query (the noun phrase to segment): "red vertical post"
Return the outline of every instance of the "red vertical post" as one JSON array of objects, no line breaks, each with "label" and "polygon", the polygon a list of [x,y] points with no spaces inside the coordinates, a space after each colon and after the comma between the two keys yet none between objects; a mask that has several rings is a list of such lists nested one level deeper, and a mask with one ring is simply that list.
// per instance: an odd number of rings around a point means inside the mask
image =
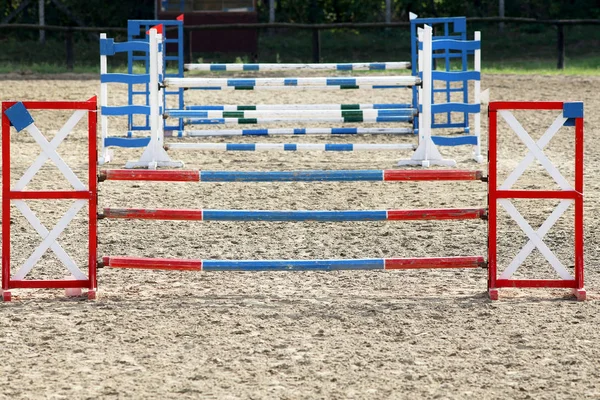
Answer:
[{"label": "red vertical post", "polygon": [[89,161],[88,172],[88,185],[90,196],[88,204],[89,220],[89,247],[88,266],[89,290],[88,297],[95,297],[95,291],[97,287],[97,208],[98,202],[97,179],[97,98],[95,96],[88,101],[90,108],[88,112],[88,157]]},{"label": "red vertical post", "polygon": [[2,239],[2,290],[9,290],[10,272],[10,209],[11,205],[10,198],[10,187],[11,181],[10,176],[11,172],[10,163],[10,123],[8,117],[3,113],[14,103],[2,102],[2,165],[3,169],[2,176],[3,181],[2,184],[2,220],[3,218],[2,231],[3,236]]},{"label": "red vertical post", "polygon": [[[489,121],[488,156],[488,291],[496,288],[497,266],[497,200],[496,196],[497,182],[497,110],[488,110]],[[495,295],[490,292],[492,298]]]},{"label": "red vertical post", "polygon": [[584,173],[584,123],[583,118],[575,118],[575,190],[578,195],[575,200],[575,233],[575,250],[574,254],[575,260],[575,277],[577,289],[582,289],[584,282],[584,207],[583,203],[584,199],[583,195],[584,185],[583,181]]}]

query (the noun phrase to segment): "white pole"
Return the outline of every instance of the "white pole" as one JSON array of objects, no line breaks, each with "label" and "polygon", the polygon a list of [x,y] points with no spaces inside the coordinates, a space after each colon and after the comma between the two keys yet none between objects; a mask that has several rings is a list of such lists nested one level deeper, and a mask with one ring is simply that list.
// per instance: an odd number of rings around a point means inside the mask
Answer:
[{"label": "white pole", "polygon": [[[100,120],[101,130],[101,134],[100,153],[98,163],[102,164],[106,163],[110,161],[111,157],[110,151],[105,147],[105,140],[108,136],[108,117],[102,114],[102,108],[108,105],[108,83],[101,83],[100,88],[100,101],[101,115]],[[101,76],[107,73],[107,55],[100,55],[100,72]],[[106,39],[106,34],[101,32],[100,37],[102,39]]]},{"label": "white pole", "polygon": [[[477,139],[477,143],[474,155],[475,160],[480,163],[483,162],[483,157],[481,153],[481,141],[480,137],[481,121],[481,110],[474,114],[475,135]],[[481,90],[480,86],[481,84],[480,80],[474,80],[474,103],[481,105]],[[480,73],[481,69],[481,50],[480,48],[474,51],[474,70]],[[474,34],[474,40],[481,42],[481,32],[477,31]]]},{"label": "white pole", "polygon": [[419,90],[419,101],[421,108],[419,115],[419,143],[417,148],[410,160],[402,160],[397,163],[401,166],[414,165],[425,167],[435,165],[456,166],[456,161],[449,159],[443,159],[436,147],[431,137],[432,111],[432,62],[433,58],[432,49],[432,29],[429,25],[425,25],[424,28],[418,28],[418,41],[422,43],[422,48],[419,52],[418,63],[419,61],[419,70],[422,74],[422,84]]},{"label": "white pole", "polygon": [[[159,145],[162,146],[162,139],[160,136],[160,128],[162,125],[160,118],[160,94],[158,90],[159,81],[158,76],[161,72],[159,63],[161,58],[158,49],[158,45],[161,41],[156,29],[152,28],[150,31],[149,42],[150,47],[149,58],[149,72],[150,76],[149,83],[150,88],[149,92],[150,102],[150,117],[151,139],[148,146],[153,154],[157,154]],[[149,165],[148,169],[156,169],[157,165]],[[151,160],[154,162],[157,160]]]},{"label": "white pole", "polygon": [[163,61],[165,44],[162,39],[162,35],[157,33],[156,28],[151,28],[149,32],[149,95],[150,117],[150,141],[144,152],[138,161],[131,161],[125,164],[125,168],[142,168],[155,169],[158,167],[182,168],[184,164],[179,161],[172,161],[167,154],[164,148],[164,130],[162,114],[164,111],[164,94],[158,84],[162,84],[161,79],[164,79]]},{"label": "white pole", "polygon": [[429,167],[429,155],[431,151],[431,129],[432,117],[431,113],[432,95],[432,52],[431,48],[432,34],[432,28],[425,24],[422,34],[423,49],[421,55],[423,59],[422,68],[422,88],[421,92],[422,104],[422,109],[419,115],[421,117],[419,127],[419,132],[420,138],[425,144],[425,157],[423,162],[423,166]]},{"label": "white pole", "polygon": [[[45,0],[39,0],[38,2],[39,16],[39,23],[40,27],[46,26],[45,25]],[[45,42],[45,30],[40,28],[39,33],[39,42],[42,44],[46,43]]]}]

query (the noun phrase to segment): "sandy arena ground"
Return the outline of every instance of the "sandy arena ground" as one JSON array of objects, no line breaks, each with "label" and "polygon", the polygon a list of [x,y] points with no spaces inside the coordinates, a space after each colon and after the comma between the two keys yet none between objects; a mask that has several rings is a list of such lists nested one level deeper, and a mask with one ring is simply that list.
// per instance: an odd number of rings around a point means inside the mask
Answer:
[{"label": "sandy arena ground", "polygon": [[[512,399],[600,398],[599,246],[597,231],[599,221],[600,119],[600,77],[522,76],[485,75],[482,86],[491,88],[491,100],[536,100],[585,101],[585,181],[585,246],[587,302],[575,302],[567,290],[501,291],[501,301],[491,303],[486,296],[487,269],[310,273],[193,273],[100,269],[98,301],[65,297],[63,291],[14,291],[15,302],[0,304],[0,399],[74,398],[365,399],[407,398]],[[254,223],[100,220],[99,255],[228,259],[358,258],[487,255],[485,221],[310,223]],[[486,203],[486,184],[479,182],[453,183],[249,183],[245,184],[106,182],[101,184],[100,207],[140,207],[237,209],[365,209],[483,207]],[[173,151],[171,157],[186,161],[186,167],[216,170],[393,169],[397,160],[410,156],[409,152],[307,153],[233,153]],[[286,92],[187,93],[190,103],[205,104],[397,102],[410,98],[408,91],[335,92],[294,91]],[[99,92],[98,80],[36,79],[5,76],[0,81],[0,100],[84,100]],[[20,266],[42,240],[13,206],[11,218],[13,265]],[[546,236],[548,245],[569,269],[573,269],[572,207]],[[549,157],[570,180],[573,176],[573,128],[563,128],[547,148]],[[516,225],[501,214],[500,261],[505,267],[528,240]],[[58,150],[83,180],[87,166],[83,124],[74,133]],[[83,266],[86,258],[85,213],[81,213],[58,241]],[[13,183],[40,152],[29,136],[13,134]],[[306,142],[411,143],[416,137],[310,137],[263,138],[270,142]],[[502,124],[501,136],[502,176],[515,166],[527,151]],[[71,204],[38,201],[28,203],[50,230]],[[556,202],[514,202],[535,229],[546,219]],[[558,114],[554,113],[515,113],[525,127],[538,139]],[[555,277],[536,249],[517,273],[519,277]],[[28,188],[69,188],[52,164],[47,163]],[[536,163],[517,185],[526,189],[556,187]],[[35,113],[37,125],[52,138],[68,117],[62,113]],[[31,277],[64,277],[51,251],[32,272]],[[488,168],[471,161],[469,148],[441,148],[464,169]],[[140,153],[117,148],[111,168],[117,168]],[[124,133],[124,121],[113,119],[111,133]],[[487,152],[487,117],[484,113],[482,131]],[[111,101],[124,104],[124,91],[119,91]]]}]

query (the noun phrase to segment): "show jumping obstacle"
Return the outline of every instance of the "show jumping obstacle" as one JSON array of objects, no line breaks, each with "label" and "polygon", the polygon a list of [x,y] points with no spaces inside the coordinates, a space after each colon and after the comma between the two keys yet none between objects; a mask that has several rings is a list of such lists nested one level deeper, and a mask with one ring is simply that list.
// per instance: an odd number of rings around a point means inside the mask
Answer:
[{"label": "show jumping obstacle", "polygon": [[[214,107],[222,107],[223,114],[194,113],[198,106],[183,107],[183,88],[207,90],[285,90],[304,89],[329,90],[352,89],[390,89],[414,86],[422,81],[416,72],[411,76],[388,77],[282,78],[225,79],[221,78],[184,78],[180,68],[180,77],[167,76],[166,70],[160,69],[164,73],[162,103],[166,104],[169,97],[178,96],[179,110],[164,109],[163,114],[165,135],[183,137],[234,136],[245,135],[244,130],[184,130],[183,125],[301,123],[313,122],[330,123],[386,123],[411,122],[417,127],[416,111],[419,107],[415,90],[412,108],[407,105],[403,114],[398,113],[395,107],[388,109],[380,109],[378,113],[362,113],[366,117],[358,117],[358,113],[349,117],[314,118],[309,111],[315,106],[303,110],[295,105],[268,105],[252,111],[263,111],[258,118],[248,117],[246,113],[239,117],[225,117],[225,111],[245,111],[247,106],[227,105]],[[427,132],[419,137],[420,142],[425,142],[413,156],[409,164],[428,166],[434,164],[455,165],[454,160],[444,160],[434,146],[447,146],[470,145],[475,146],[474,158],[479,162],[483,161],[479,139],[480,88],[479,84],[480,42],[478,34],[474,41],[466,41],[464,17],[431,21],[442,24],[446,32],[444,36],[436,38],[434,48],[436,54],[429,57],[445,58],[446,70],[427,74],[432,80],[446,82],[446,88],[442,89],[430,87],[433,94],[445,94],[446,102],[428,108],[421,105],[421,109],[428,109],[435,115],[445,115],[450,122],[452,114],[464,113],[464,122],[448,124],[431,121],[432,127],[461,127],[468,133],[468,114],[475,114],[475,134],[452,137],[436,136],[425,139],[431,133]],[[104,127],[100,163],[108,161],[111,157],[108,147],[147,147],[154,136],[164,136],[151,127],[149,122],[142,126],[133,125],[133,114],[140,110],[133,103],[135,95],[145,95],[145,104],[150,104],[147,78],[135,78],[130,65],[129,98],[129,107],[119,107],[120,111],[129,116],[130,128],[129,137],[109,137]],[[310,64],[185,64],[183,70],[218,71],[255,71],[324,70],[348,71],[361,70],[382,70],[411,67],[409,62],[380,63]],[[291,149],[286,144],[243,146],[233,143],[226,145],[212,143],[168,145],[167,149],[187,149],[221,151],[266,151]],[[403,134],[419,131],[411,128],[294,128],[292,134],[302,134],[304,129],[316,134]],[[138,162],[128,162],[125,168],[163,166],[172,165],[166,154],[159,149],[160,154],[150,156],[147,150]],[[382,146],[375,144],[345,146],[343,151],[367,150],[415,150],[415,145]],[[462,71],[450,73],[450,61],[462,53]],[[468,104],[468,80],[475,81],[475,104]],[[151,138],[133,138],[133,130],[151,130]],[[474,54],[476,71],[466,71],[468,53]],[[140,21],[133,21],[129,33],[130,41],[140,29]],[[149,58],[130,55],[137,49],[127,49],[131,63],[135,60],[145,60],[148,66]],[[303,147],[304,151],[323,150],[323,145],[309,144]],[[147,91],[133,92],[134,82],[146,86]],[[159,50],[159,58],[182,61],[181,56],[164,56]],[[343,105],[333,104],[319,110],[343,109]],[[452,95],[460,91],[463,95],[462,102],[454,99]],[[453,23],[455,33],[462,32],[460,37],[447,32]],[[101,52],[104,63],[107,56],[115,53]],[[267,134],[288,134],[271,130],[267,130]],[[340,115],[322,111],[322,115]],[[179,120],[174,126],[169,120]],[[177,39],[170,39],[171,43],[178,43]],[[103,117],[102,125],[108,121]],[[212,108],[204,111],[216,111]],[[456,84],[463,84],[457,89]]]},{"label": "show jumping obstacle", "polygon": [[[420,31],[423,55],[420,59],[421,76],[376,77],[284,78],[267,78],[239,79],[217,78],[163,78],[162,89],[187,87],[224,88],[286,87],[319,87],[323,85],[334,88],[364,84],[385,87],[392,85],[414,85],[422,83],[426,89],[427,94],[421,93],[423,99],[419,118],[424,118],[419,133],[419,145],[411,160],[400,161],[399,165],[441,165],[456,166],[456,161],[443,159],[437,150],[429,128],[432,122],[426,117],[431,115],[432,89],[432,29],[427,26]],[[110,115],[133,113],[145,113],[153,109],[163,110],[163,118],[196,118],[189,121],[201,124],[247,124],[315,121],[322,122],[401,122],[413,120],[417,109],[315,110],[291,110],[273,109],[233,111],[215,110],[176,110],[164,109],[165,96],[161,95],[160,91],[151,90],[150,106],[135,105],[111,107],[106,106],[105,96],[101,96],[102,113]],[[395,151],[416,148],[412,145],[397,145],[393,146],[373,144],[355,145],[332,145],[286,143],[247,145],[233,143],[224,145],[216,143],[164,145],[163,127],[157,121],[158,117],[151,112],[151,137],[139,139],[109,138],[105,135],[107,119],[103,117],[101,164],[110,159],[107,149],[108,144],[136,147],[147,146],[139,161],[127,163],[126,168],[155,168],[161,166],[181,166],[182,162],[172,162],[165,152],[165,148],[178,149],[237,151],[270,151],[274,150],[295,151],[324,151],[390,150]],[[147,75],[108,74],[103,66],[101,82],[104,87],[109,83],[161,81],[159,73],[162,69],[161,37],[155,29],[151,29],[148,50],[151,55],[150,60],[157,60],[158,66]],[[103,37],[101,51],[105,66],[107,56],[119,51],[144,48],[144,42],[132,42],[127,48]],[[465,104],[455,103],[436,104],[438,111],[456,111],[455,107],[464,108]],[[438,72],[434,74],[454,74],[451,80],[468,79],[467,73],[449,73]],[[468,110],[479,112],[479,105],[467,105]],[[437,46],[441,49],[446,41],[440,39]],[[407,131],[398,129],[395,134]],[[302,132],[294,128],[293,133]],[[338,134],[344,134],[342,130],[337,130]],[[196,131],[193,136],[201,136]],[[481,152],[478,145],[476,152]],[[444,140],[443,144],[451,144]]]},{"label": "show jumping obstacle", "polygon": [[[542,287],[573,289],[579,301],[586,298],[583,277],[583,104],[555,102],[494,102],[489,105],[490,127],[489,176],[485,177],[481,171],[445,170],[221,171],[147,170],[114,170],[96,171],[96,98],[85,102],[3,102],[2,107],[3,183],[3,225],[2,297],[6,301],[11,300],[11,290],[19,288],[87,288],[89,298],[95,298],[97,285],[96,267],[205,271],[309,271],[436,268],[479,268],[488,266],[488,291],[491,299],[497,299],[499,287],[525,288]],[[97,219],[142,219],[208,221],[318,221],[324,222],[488,219],[488,261],[482,256],[408,258],[308,260],[209,260],[150,258],[123,256],[104,256],[100,262],[97,258]],[[204,210],[105,208],[102,214],[97,214],[97,178],[99,182],[113,181],[222,182],[329,182],[374,181],[394,182],[411,181],[488,181],[488,208],[401,210],[295,211],[238,210]],[[84,115],[88,115],[88,186],[84,185],[58,154],[57,148]],[[11,268],[11,205],[20,211],[43,238],[42,243],[13,275]],[[86,275],[67,254],[57,241],[60,234],[84,205],[88,205],[88,271]],[[543,242],[544,236],[570,205],[574,203],[574,276]],[[545,155],[543,149],[563,126],[575,126],[575,184],[571,185]],[[528,148],[528,153],[502,183],[498,181],[498,114],[506,121],[509,127]],[[498,204],[504,208],[530,240],[506,267],[498,266]],[[28,131],[42,148],[42,153],[13,186],[11,179],[11,134],[18,134]],[[561,113],[542,137],[536,143],[514,117],[510,110],[555,110]],[[559,204],[546,221],[535,231],[512,204],[512,199],[558,199]],[[48,158],[54,162],[75,190],[44,191],[24,190]],[[27,200],[73,201],[74,203],[52,231],[48,231],[28,207]],[[547,260],[561,279],[516,279],[512,277],[530,252],[536,247]],[[39,130],[29,110],[74,110],[74,114],[50,143]],[[54,252],[73,276],[70,280],[26,279],[29,273],[49,248]],[[512,189],[514,185],[532,162],[537,160],[561,190]]]}]

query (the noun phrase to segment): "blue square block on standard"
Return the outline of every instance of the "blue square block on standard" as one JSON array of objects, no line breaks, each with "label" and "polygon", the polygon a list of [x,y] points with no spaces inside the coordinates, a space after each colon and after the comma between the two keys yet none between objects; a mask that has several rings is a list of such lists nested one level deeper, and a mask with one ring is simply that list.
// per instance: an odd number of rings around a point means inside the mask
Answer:
[{"label": "blue square block on standard", "polygon": [[563,106],[563,117],[568,118],[583,118],[584,114],[584,107],[583,102],[566,102]]},{"label": "blue square block on standard", "polygon": [[6,110],[5,113],[7,117],[11,123],[16,129],[19,132],[27,127],[33,123],[34,121],[31,115],[26,108],[22,102],[19,102],[14,105]]}]

